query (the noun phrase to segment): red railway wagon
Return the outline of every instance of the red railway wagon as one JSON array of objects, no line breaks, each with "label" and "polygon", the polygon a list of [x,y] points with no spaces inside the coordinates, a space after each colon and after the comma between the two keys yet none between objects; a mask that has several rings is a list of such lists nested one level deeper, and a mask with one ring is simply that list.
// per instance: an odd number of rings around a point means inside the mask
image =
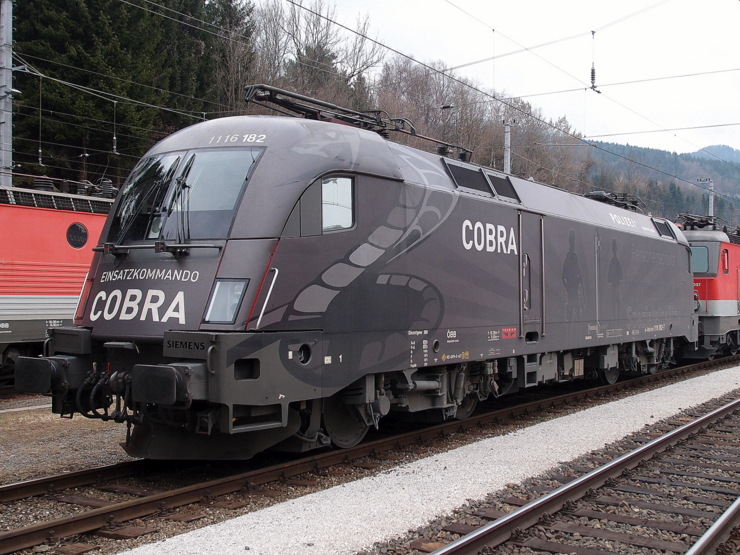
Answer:
[{"label": "red railway wagon", "polygon": [[692,253],[692,270],[694,277],[694,293],[699,319],[699,334],[701,339],[698,350],[688,355],[692,358],[704,358],[728,354],[736,354],[740,348],[740,230],[720,225],[714,217],[685,215],[681,217],[685,236],[690,242]]},{"label": "red railway wagon", "polygon": [[0,309],[0,352],[2,356],[0,368],[0,383],[12,382],[14,361],[19,354],[32,355],[40,352],[49,328],[72,324],[78,298],[92,258],[92,247],[96,244],[112,202],[109,198],[12,187],[0,187]]}]

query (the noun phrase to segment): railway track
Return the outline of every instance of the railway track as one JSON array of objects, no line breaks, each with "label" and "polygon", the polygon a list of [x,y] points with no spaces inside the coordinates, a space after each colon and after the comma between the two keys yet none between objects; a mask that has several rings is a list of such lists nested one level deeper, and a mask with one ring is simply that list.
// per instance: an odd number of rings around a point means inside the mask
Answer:
[{"label": "railway track", "polygon": [[[584,399],[638,387],[678,375],[701,371],[708,366],[704,364],[607,386],[537,400],[499,410],[476,415],[464,421],[457,421],[367,442],[351,449],[329,452],[238,473],[212,480],[190,484],[165,491],[152,491],[151,487],[118,482],[146,472],[147,462],[138,461],[0,487],[0,501],[5,505],[35,496],[76,507],[68,516],[0,533],[0,553],[9,553],[41,544],[58,544],[63,538],[95,531],[109,537],[132,537],[152,531],[146,527],[127,526],[127,522],[144,517],[195,519],[198,510],[180,510],[187,505],[226,503],[223,496],[235,494],[245,497],[259,493],[262,486],[275,482],[286,483],[293,481],[311,481],[311,475],[324,473],[329,467],[348,464],[372,467],[384,459],[392,459],[401,450],[436,441],[438,437],[495,424],[525,415],[531,415],[561,405],[571,405]],[[75,490],[83,486],[92,491],[79,496]],[[94,490],[115,493],[116,497],[94,494]]]},{"label": "railway track", "polygon": [[[605,555],[613,552],[628,553],[647,548],[666,553],[737,553],[740,545],[740,401],[736,400],[654,438],[645,438],[644,444],[594,469],[573,468],[574,472],[584,472],[580,477],[556,477],[564,484],[532,499],[510,496],[501,501],[513,509],[509,512],[493,509],[479,509],[469,516],[492,522],[478,526],[463,521],[448,526],[445,531],[461,536],[447,545],[417,540],[409,545],[413,549],[438,555],[493,553],[509,553],[519,548],[548,553],[575,553],[579,555]],[[583,538],[592,538],[591,546],[584,546]]]}]

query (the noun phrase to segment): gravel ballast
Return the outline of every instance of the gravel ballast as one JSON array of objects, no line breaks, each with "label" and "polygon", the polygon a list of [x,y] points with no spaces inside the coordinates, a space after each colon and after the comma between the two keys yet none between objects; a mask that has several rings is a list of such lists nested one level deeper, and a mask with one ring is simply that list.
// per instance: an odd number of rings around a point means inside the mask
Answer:
[{"label": "gravel ballast", "polygon": [[371,548],[374,543],[399,536],[455,509],[471,499],[481,499],[492,492],[543,473],[559,464],[603,447],[660,420],[728,393],[740,394],[740,367],[735,367],[582,411],[407,464],[379,475],[362,479],[289,501],[208,527],[128,551],[132,555],[188,554],[217,553],[283,554],[288,553],[349,554]]}]

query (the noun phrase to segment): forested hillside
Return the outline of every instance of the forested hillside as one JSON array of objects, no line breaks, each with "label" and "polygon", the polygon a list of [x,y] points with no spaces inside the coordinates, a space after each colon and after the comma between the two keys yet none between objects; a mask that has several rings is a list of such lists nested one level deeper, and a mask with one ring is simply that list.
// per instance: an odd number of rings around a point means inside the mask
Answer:
[{"label": "forested hillside", "polygon": [[[334,5],[327,0],[307,0],[295,3],[239,0],[36,0],[15,3],[14,86],[24,93],[14,99],[14,139],[15,185],[29,183],[29,174],[95,182],[105,176],[119,186],[139,157],[161,137],[197,121],[257,111],[243,101],[246,84],[265,83],[359,110],[380,109],[392,117],[410,120],[418,133],[472,149],[474,162],[503,170],[505,121],[512,125],[512,173],[580,193],[598,190],[624,192],[641,197],[651,213],[672,217],[681,212],[703,213],[708,199],[695,179],[711,177],[720,195],[715,200],[716,213],[734,223],[736,209],[732,201],[740,194],[740,172],[735,151],[716,149],[692,156],[606,143],[586,144],[564,115],[556,120],[545,119],[538,108],[518,98],[504,98],[454,74],[440,61],[415,59],[385,50],[369,38],[373,24],[366,16],[356,20],[353,34],[334,24]],[[429,147],[403,135],[400,139],[426,149]]]},{"label": "forested hillside", "polygon": [[740,150],[737,150],[725,145],[714,145],[703,148],[693,154],[695,157],[711,159],[720,159],[735,164],[740,164]]},{"label": "forested hillside", "polygon": [[678,154],[665,151],[608,143],[593,143],[595,147],[589,150],[594,163],[589,177],[593,188],[604,188],[637,194],[654,214],[672,218],[683,212],[706,214],[708,206],[707,184],[696,180],[710,178],[713,182],[715,191],[714,210],[715,215],[734,225],[740,224],[740,164],[731,161],[733,153],[740,156],[740,152],[725,146],[716,156],[710,153]]}]

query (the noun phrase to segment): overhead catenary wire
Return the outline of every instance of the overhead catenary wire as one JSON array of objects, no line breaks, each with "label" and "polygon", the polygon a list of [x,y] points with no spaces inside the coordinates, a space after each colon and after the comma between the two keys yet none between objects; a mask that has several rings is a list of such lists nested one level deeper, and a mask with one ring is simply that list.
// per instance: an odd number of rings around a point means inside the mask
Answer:
[{"label": "overhead catenary wire", "polygon": [[[592,39],[592,56],[591,85],[589,88],[595,92],[601,94],[601,91],[596,88],[595,82],[596,78],[595,61],[595,33],[616,25],[673,0],[660,0],[660,1],[645,7],[608,23],[600,26],[590,32]],[[581,33],[547,42],[532,48],[525,47],[516,41],[508,37],[505,37],[522,49],[515,53],[530,52],[546,63],[554,67],[566,75],[582,83],[582,81],[565,70],[547,60],[538,54],[534,53],[533,50],[542,46],[546,46],[580,37],[587,36],[588,33]],[[608,100],[642,119],[666,131],[664,126],[658,123],[611,97],[605,96]],[[450,0],[443,0],[447,3],[486,27],[491,27],[479,18],[460,8]],[[715,154],[696,144],[690,142],[699,150],[704,151],[714,158],[729,163]],[[464,66],[455,66],[458,68],[463,67],[467,67],[471,64],[467,64]],[[488,60],[480,60],[474,63],[481,63]],[[575,92],[581,89],[573,89]]]},{"label": "overhead catenary wire", "polygon": [[[162,93],[166,93],[174,97],[178,97],[189,100],[194,100],[206,104],[210,104],[220,108],[220,104],[211,100],[191,96],[167,90],[148,84],[141,83],[130,79],[126,79],[113,75],[103,73],[57,61],[53,61],[48,59],[26,53],[20,54],[14,53],[14,57],[20,62],[24,59],[36,60],[40,62],[50,63],[56,66],[106,78],[115,81]],[[22,63],[27,66],[27,61]]]},{"label": "overhead catenary wire", "polygon": [[[669,129],[651,130],[631,131],[627,132],[592,135],[585,137],[588,139],[596,139],[629,135],[648,134],[655,133],[680,131],[715,128],[724,127],[740,126],[740,122],[736,122],[732,123],[728,123],[699,126],[689,126]],[[734,164],[721,159],[720,161],[734,166]]]},{"label": "overhead catenary wire", "polygon": [[[74,145],[51,141],[44,141],[43,144],[49,146],[62,147],[71,150],[78,148]],[[100,154],[111,154],[111,151],[87,147],[86,150],[92,155],[93,153]],[[119,151],[119,156],[131,158],[134,161],[139,160],[141,156],[138,154],[127,154],[123,151]],[[17,142],[29,142],[36,143],[35,139],[19,138],[18,137]],[[67,158],[55,156],[60,159],[71,160]]]},{"label": "overhead catenary wire", "polygon": [[[395,52],[400,55],[404,55],[403,54],[390,48],[383,44],[378,42],[379,41],[373,41],[375,42],[383,47]],[[494,101],[502,102],[503,99],[495,96],[494,95],[490,95],[491,100]],[[150,106],[151,107],[157,109],[165,109],[164,107]],[[135,5],[130,2],[126,2],[125,0],[120,0],[123,2],[130,5]],[[200,22],[202,20],[195,20],[197,19],[190,17],[192,16],[186,16],[191,18],[191,20],[199,21]],[[563,131],[554,126],[552,126],[553,128],[558,130],[558,131],[562,132]],[[353,32],[356,32],[351,29],[348,29],[347,27],[341,26]],[[154,4],[152,2],[148,2],[148,0],[144,0],[148,3],[150,4]],[[307,9],[304,7],[299,5],[300,8],[303,9]],[[364,37],[366,38],[372,41],[374,40],[369,38],[370,37]],[[332,23],[336,24],[338,23],[331,20],[328,21],[332,21]],[[297,4],[295,2],[290,2],[295,5]],[[470,87],[473,88],[474,90],[478,90],[474,88],[476,87]],[[466,83],[465,84],[466,86],[470,86]],[[180,111],[176,112],[179,113],[183,113]],[[664,0],[664,2],[667,1],[669,0]],[[99,91],[97,92],[101,92],[103,91]],[[191,26],[193,25],[191,24],[190,24]],[[406,56],[407,58],[409,57],[407,56]],[[529,114],[530,116],[532,115],[530,114]],[[138,7],[140,6],[135,6]],[[426,64],[421,64],[424,65]],[[438,70],[433,70],[436,71]],[[613,154],[615,153],[610,153]],[[672,176],[675,177],[677,176]],[[676,178],[679,179],[681,178]]]},{"label": "overhead catenary wire", "polygon": [[[249,46],[248,40],[243,41],[238,38],[218,32],[225,30],[212,23],[211,23],[168,7],[162,6],[151,0],[142,0],[146,3],[165,10],[178,17],[172,17],[134,3],[128,0],[118,0],[121,2],[128,5],[175,22],[183,24],[195,29],[205,32],[222,39],[244,46]],[[313,59],[309,60],[316,66],[308,63],[305,57],[302,61],[296,58],[295,63],[314,69],[328,73],[332,73],[332,64]],[[212,27],[215,31],[210,31],[202,27],[195,24],[196,23],[201,24],[205,26]],[[188,19],[194,23],[188,23],[181,19]]]},{"label": "overhead catenary wire", "polygon": [[[611,27],[673,0],[660,0],[660,1],[600,26],[590,32],[592,36],[592,74],[593,78],[591,86],[554,64],[535,53],[540,59],[583,84],[585,88],[601,93],[595,86],[595,33]],[[403,56],[425,67],[430,68],[427,64],[422,63],[360,33],[312,10],[293,0],[285,0],[290,3],[325,19],[340,27],[374,42],[387,49]],[[525,52],[531,52],[538,48],[588,35],[589,33],[581,33],[560,39],[549,41],[533,47],[525,47],[498,31],[503,36],[522,49],[501,55],[505,56]],[[635,80],[605,85],[599,85],[599,89],[620,84],[644,83],[657,80],[706,75],[728,71],[736,71],[734,69],[705,72],[647,79]],[[609,101],[643,119],[660,129],[655,132],[672,130],[667,128],[611,97],[605,96]],[[474,15],[458,6],[450,0],[443,0],[448,4],[481,24],[494,31],[493,27]],[[575,89],[530,95],[523,95],[509,98],[526,98],[548,94],[558,94],[562,92],[570,92],[582,90],[581,86]],[[697,144],[693,144],[698,150],[707,152],[708,156],[728,164],[732,164]],[[444,74],[472,64],[466,64],[441,70],[431,69]],[[510,99],[493,95],[489,95],[493,101],[509,100]],[[473,62],[478,63],[497,58],[495,57]],[[481,92],[467,83],[463,82],[464,85]],[[712,128],[717,126],[708,126],[705,128]],[[625,132],[620,135],[630,134]],[[549,121],[544,123],[550,125]]]},{"label": "overhead catenary wire", "polygon": [[[60,145],[43,140],[42,124],[45,120],[42,102],[43,94],[43,79],[75,89],[100,99],[113,103],[113,121],[104,123],[112,123],[113,133],[113,140],[111,154],[120,155],[117,142],[118,136],[117,107],[119,101],[130,104],[172,113],[182,116],[200,120],[204,117],[202,112],[187,113],[181,110],[174,110],[167,107],[154,105],[96,89],[49,76],[43,72],[37,69],[20,55],[14,54],[14,58],[18,59],[23,65],[23,70],[17,70],[39,77],[38,136],[38,142],[37,163],[43,167],[51,167],[44,161],[42,145],[50,145],[61,146],[74,149],[74,145]],[[64,122],[68,126],[83,127],[88,130],[99,132],[107,132],[104,130],[81,126],[74,123]],[[132,159],[137,159],[140,157],[135,155]],[[144,129],[150,132],[155,131],[150,129]],[[135,139],[139,137],[129,136]],[[110,129],[106,130],[110,134]],[[78,118],[75,114],[73,117]]]},{"label": "overhead catenary wire", "polygon": [[[185,98],[221,107],[219,103],[171,92],[164,89],[113,76],[92,71],[30,55],[23,54],[28,58],[51,63],[61,66],[109,78]],[[115,97],[120,101],[160,110],[169,111],[176,114],[203,119],[208,116],[234,115],[234,110],[218,110],[205,112],[201,111],[173,110],[163,106],[157,106],[119,96]],[[246,46],[250,45],[246,42],[240,41],[233,37],[207,30],[192,23],[188,23],[125,0],[118,0],[121,2],[135,8],[141,9],[158,16],[207,32],[220,38]],[[156,6],[176,15],[215,29],[224,30],[216,25],[183,13],[173,9],[162,6],[148,0],[143,2]],[[304,59],[294,61],[299,65],[320,71],[330,73],[328,69],[329,65],[320,61]],[[87,92],[91,94],[99,94],[105,96],[115,96],[97,89],[88,88]],[[32,67],[21,56],[14,54],[19,63]],[[74,87],[73,83],[66,83],[62,80],[56,81]],[[47,75],[47,79],[54,79]]]},{"label": "overhead catenary wire", "polygon": [[[609,83],[603,83],[598,86],[601,88],[605,88],[619,86],[648,83],[667,80],[700,77],[724,73],[740,71],[740,68],[725,68],[727,69],[710,70],[710,71],[673,75],[653,77],[641,79]],[[576,87],[578,88],[563,89],[559,90],[525,94],[516,96],[516,98],[532,98],[540,96],[554,95],[559,94],[581,91],[585,87]]]},{"label": "overhead catenary wire", "polygon": [[134,105],[156,109],[186,117],[197,119],[203,119],[200,115],[203,112],[190,113],[144,102],[136,100],[90,87],[88,87],[67,81],[44,74],[26,63],[28,69],[22,70],[33,75],[38,75],[50,81],[58,83],[91,95],[103,100],[112,101],[121,101]]},{"label": "overhead catenary wire", "polygon": [[[521,49],[512,51],[495,56],[485,58],[450,68],[450,70],[456,70],[491,61],[501,58],[526,52],[533,53],[534,50],[553,45],[588,36],[589,32],[579,32],[575,34],[548,41],[532,46],[527,47],[523,46],[516,41],[502,34],[501,35]],[[593,33],[603,30],[636,16],[672,0],[662,0],[658,2],[623,17],[601,26],[590,32]],[[443,0],[448,4],[485,26],[492,29],[494,28],[479,18],[463,9],[458,6],[450,0]]]},{"label": "overhead catenary wire", "polygon": [[[412,60],[428,68],[430,67],[384,44],[342,24],[324,15],[304,6],[301,2],[297,2],[293,0],[285,0],[296,8],[302,9],[310,13],[344,29],[367,40],[369,40],[388,50]],[[671,1],[673,0],[660,0],[617,19],[597,27],[591,31],[594,53],[592,58],[595,58],[595,33],[623,22]],[[504,54],[505,55],[510,55],[515,53],[528,52],[532,53],[535,49],[580,37],[588,35],[590,33],[581,33],[558,39],[540,44],[533,47],[525,47],[503,34],[499,32],[500,34],[515,44],[520,46],[521,50]],[[450,0],[443,0],[448,4],[488,28],[493,32],[494,28],[473,14],[463,9]],[[193,21],[216,28],[216,26],[204,21],[170,8],[164,8],[181,18],[186,18]],[[659,127],[664,127],[659,124],[642,115],[623,104],[611,98],[609,100],[623,108]],[[577,78],[556,65],[537,55],[542,60],[577,80]],[[307,64],[305,61],[296,60],[297,63],[305,65],[314,69],[321,70],[320,67]],[[601,92],[596,89],[595,84],[595,75],[590,87],[597,92]],[[445,72],[451,71],[466,66],[458,66],[446,69]],[[125,3],[140,8],[142,7],[125,0],[119,0]],[[501,102],[502,98],[491,95],[492,99]],[[150,0],[143,0],[144,2],[159,6]],[[647,82],[651,80],[646,79],[633,82]],[[710,153],[715,158],[722,160],[714,154]],[[698,145],[694,145],[699,149],[704,150]],[[680,76],[667,77],[670,78],[677,78]],[[664,132],[670,129],[662,128]],[[321,63],[313,59],[312,62]],[[475,63],[490,60],[486,59]],[[705,75],[711,72],[704,72]],[[624,82],[625,85],[631,82]],[[556,94],[554,93],[543,93],[546,94]],[[467,86],[471,85],[463,82]],[[549,121],[544,123],[549,125]],[[581,89],[572,89],[576,91]],[[193,26],[191,23],[187,25]],[[477,90],[473,86],[472,89]],[[435,71],[440,71],[432,68]],[[613,84],[608,86],[615,86]],[[563,131],[556,128],[559,131]]]},{"label": "overhead catenary wire", "polygon": [[[588,142],[572,132],[564,130],[549,122],[530,113],[523,112],[521,108],[503,98],[482,90],[461,79],[418,60],[398,50],[353,29],[339,22],[333,20],[303,5],[295,0],[284,0],[287,2],[309,12],[367,40],[377,44],[382,47],[431,71],[469,88],[483,96],[502,103],[511,109],[535,120],[563,134],[592,147],[597,150],[635,164],[660,174],[697,188],[704,189],[694,182],[653,167],[641,162],[611,151],[606,148]],[[656,6],[671,0],[664,0],[652,7]]]},{"label": "overhead catenary wire", "polygon": [[[601,88],[610,86],[634,84],[635,83],[645,83],[653,81],[705,75],[716,73],[722,73],[728,71],[736,71],[736,69],[721,70],[646,79],[627,81],[619,83],[612,83],[604,85],[600,85],[598,90],[595,84],[595,35],[596,31],[591,31],[592,39],[594,43],[592,57],[594,61],[592,64],[592,79],[590,88],[585,82],[583,87],[558,91],[530,94],[532,95],[519,95],[507,98],[503,97],[495,97],[490,101],[497,101],[508,100],[516,98],[521,99],[547,95],[579,91],[585,89],[594,91],[601,94]],[[553,44],[580,37],[586,36],[590,33],[581,33],[571,36],[543,43],[534,47],[523,47],[519,50],[503,54],[503,55],[476,61],[471,63],[435,71],[442,71],[442,73],[447,73],[460,68],[505,56],[527,52],[531,53],[534,49]],[[654,132],[662,132],[680,130],[681,128],[670,129],[665,127],[622,103],[610,97],[605,97],[611,102],[656,126],[660,128]],[[661,0],[661,1],[634,12],[597,28],[597,30],[602,30],[608,28],[663,4],[672,0]],[[449,0],[444,1],[485,26],[490,27],[479,18],[456,5]],[[729,161],[724,160],[713,152],[709,151],[699,145],[693,144],[699,151],[705,151],[709,156],[722,162],[732,165]],[[578,80],[577,78],[556,65],[538,55],[540,59],[558,69],[567,75]],[[324,18],[352,32],[359,33],[327,18]],[[377,41],[373,41],[387,49],[394,51],[393,49]],[[631,134],[628,132],[624,132],[613,136]],[[714,128],[719,126],[707,126],[703,128]],[[290,0],[286,0],[294,5],[297,3]],[[514,40],[509,38],[510,41],[519,44]],[[409,58],[418,63],[417,59]],[[301,5],[300,8],[307,9]],[[507,38],[506,35],[501,35]]]},{"label": "overhead catenary wire", "polygon": [[112,150],[113,154],[119,154],[117,150],[116,122],[117,101],[114,100],[113,103],[114,112],[113,121],[113,127],[112,146]]},{"label": "overhead catenary wire", "polygon": [[[652,4],[630,13],[624,16],[597,27],[590,32],[593,38],[596,32],[606,29],[651,10],[673,0],[661,0]],[[295,7],[302,9],[326,20],[331,23],[373,42],[380,46],[403,56],[408,57],[401,53],[376,40],[372,39],[321,14],[303,6],[301,2],[296,2],[292,0],[286,0]],[[527,52],[531,52],[536,49],[541,47],[550,45],[580,37],[589,33],[580,33],[571,36],[551,41],[532,47],[522,47],[522,50],[516,52],[504,54],[505,55],[510,55],[514,53]],[[458,6],[450,0],[443,0],[448,4],[475,20],[479,23],[494,31],[493,27],[476,16]],[[205,25],[217,26],[170,8],[164,8],[182,18],[187,18],[191,20]],[[655,126],[663,127],[624,105],[612,99],[610,101],[614,102],[618,105],[630,111],[636,115],[645,119]],[[124,0],[121,1],[136,7],[141,7]],[[150,0],[144,0],[144,2],[159,6]],[[506,38],[517,45],[517,42],[502,34]],[[557,68],[558,67],[541,57],[544,61]],[[307,66],[315,69],[322,70],[318,66]],[[560,68],[558,68],[569,76],[574,77]],[[457,68],[449,68],[445,71],[451,71]],[[712,153],[709,153],[717,159],[721,159]],[[592,82],[592,88],[596,90],[594,82]],[[635,81],[638,82],[646,82],[650,80]],[[494,98],[498,101],[501,101],[501,98]],[[664,128],[663,131],[669,131]],[[700,148],[697,144],[695,147]],[[306,63],[297,61],[299,63]],[[456,66],[458,68],[463,66]],[[628,84],[626,81],[624,84]]]},{"label": "overhead catenary wire", "polygon": [[[109,132],[111,121],[102,119],[59,111],[44,110],[44,117],[46,122],[51,121],[91,131],[103,133]],[[167,135],[167,132],[154,130],[148,128],[127,124],[122,122],[118,122],[117,127],[119,137],[133,138],[141,138],[132,134],[121,133],[120,129],[129,129],[135,131],[142,131],[163,137]],[[38,107],[27,105],[25,106],[20,106],[15,113],[16,116],[25,117],[37,117]],[[101,124],[106,127],[93,127],[92,124]],[[62,117],[74,119],[72,121],[66,119],[62,119]],[[91,122],[89,125],[82,122]]]}]

